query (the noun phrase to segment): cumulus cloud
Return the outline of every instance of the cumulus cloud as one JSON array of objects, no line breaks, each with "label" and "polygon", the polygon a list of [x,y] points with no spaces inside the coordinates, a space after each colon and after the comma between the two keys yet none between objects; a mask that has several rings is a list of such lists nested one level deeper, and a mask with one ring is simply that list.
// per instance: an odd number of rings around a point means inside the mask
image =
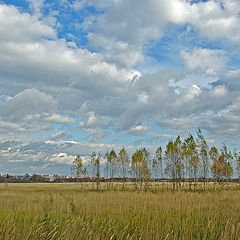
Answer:
[{"label": "cumulus cloud", "polygon": [[15,131],[24,131],[25,129],[19,125],[14,123],[8,122],[6,122],[0,121],[0,131],[2,134],[5,133]]},{"label": "cumulus cloud", "polygon": [[[65,40],[55,39],[56,35],[56,31],[50,26],[33,17],[27,13],[22,13],[16,8],[12,6],[0,5],[0,21],[1,25],[0,30],[1,35],[0,40],[1,65],[0,66],[1,74],[0,78],[1,94],[8,92],[16,94],[16,89],[22,89],[29,85],[47,93],[58,97],[63,105],[74,106],[73,102],[77,102],[81,105],[82,98],[94,98],[96,94],[103,97],[107,94],[115,94],[116,89],[123,86],[127,80],[131,80],[132,73],[132,69],[128,70],[109,63],[105,62],[102,54],[92,53],[86,49],[79,48],[75,49],[71,48]],[[66,94],[69,96],[61,101],[61,94]],[[11,86],[7,85],[8,80],[12,82]],[[59,91],[56,91],[56,86],[58,86]],[[111,89],[107,91],[107,87]],[[6,30],[11,28],[11,31]]]},{"label": "cumulus cloud", "polygon": [[31,114],[45,112],[49,112],[54,111],[57,107],[57,100],[55,99],[51,96],[47,94],[36,89],[25,89],[25,90],[19,93],[12,97],[10,97],[4,102],[0,104],[0,113],[2,118],[8,118],[6,119],[16,120],[23,119],[26,115]]},{"label": "cumulus cloud", "polygon": [[148,127],[141,124],[140,124],[138,125],[137,125],[133,127],[130,129],[130,133],[135,134],[142,134],[146,133],[149,129]]},{"label": "cumulus cloud", "polygon": [[86,116],[85,120],[80,122],[80,130],[87,134],[86,140],[96,143],[102,141],[104,137],[105,137],[109,134],[107,132],[110,128],[111,121],[111,117],[109,116],[102,116],[93,112],[88,112],[86,115]]},{"label": "cumulus cloud", "polygon": [[[178,23],[184,23],[186,19],[188,14],[188,10],[187,5],[185,2],[177,0],[171,0],[167,1],[161,0],[160,1],[152,0],[147,2],[145,1],[130,1],[124,0],[122,1],[112,1],[110,6],[106,9],[106,13],[99,18],[97,23],[94,28],[106,36],[111,37],[115,36],[117,39],[128,42],[132,45],[137,45],[147,40],[153,39],[159,37],[162,33],[162,28],[167,22]],[[141,16],[148,16],[146,18]],[[140,16],[142,17],[135,17]]]},{"label": "cumulus cloud", "polygon": [[192,71],[199,70],[203,72],[207,75],[216,75],[220,73],[221,71],[225,69],[226,53],[222,50],[208,49],[200,48],[196,48],[191,51],[192,52],[186,51],[181,51],[181,56],[187,68],[188,68]]},{"label": "cumulus cloud", "polygon": [[227,87],[223,85],[218,85],[220,86],[216,86],[212,91],[212,94],[217,97],[225,97],[229,92],[228,88]]},{"label": "cumulus cloud", "polygon": [[96,51],[104,53],[104,60],[110,63],[114,63],[118,65],[119,66],[129,68],[136,65],[137,63],[141,62],[144,58],[143,53],[137,48],[135,48],[128,43],[123,41],[115,41],[115,42],[108,38],[99,34],[89,33],[88,35],[88,39],[90,43],[90,47]]},{"label": "cumulus cloud", "polygon": [[50,162],[54,162],[58,164],[72,164],[75,157],[76,156],[69,155],[65,153],[57,153],[59,154],[54,154],[49,157],[48,160]]},{"label": "cumulus cloud", "polygon": [[[19,11],[16,7],[0,4],[0,41],[2,45],[5,41],[5,44],[9,44],[16,41],[19,43],[27,41],[35,41],[41,38],[46,38],[55,39],[56,35],[56,31],[52,28],[37,19],[31,15],[27,13],[23,13]],[[8,30],[11,29],[11,31]],[[4,50],[6,49],[1,49]]]},{"label": "cumulus cloud", "polygon": [[167,24],[185,24],[189,14],[188,3],[178,0],[171,0],[167,1],[161,0],[140,1],[135,0],[131,1],[124,0],[122,1],[111,1],[103,7],[102,3],[94,2],[96,6],[104,9],[104,13],[91,22],[86,25],[89,32],[88,37],[89,43],[93,48],[105,53],[104,56],[107,61],[119,64],[128,68],[133,67],[140,62],[144,60],[143,47],[148,41],[155,40],[164,35],[164,31]]},{"label": "cumulus cloud", "polygon": [[42,114],[37,113],[33,115],[27,115],[24,119],[24,120],[29,121],[42,121],[47,122],[64,123],[69,123],[74,122],[74,119],[73,119],[69,117],[54,113],[55,114],[40,113]]},{"label": "cumulus cloud", "polygon": [[27,2],[29,2],[31,10],[32,10],[33,15],[37,17],[37,18],[41,18],[42,16],[42,9],[44,5],[44,1],[46,0],[27,0]]},{"label": "cumulus cloud", "polygon": [[191,14],[188,21],[203,35],[211,39],[226,39],[232,42],[239,43],[240,39],[240,34],[239,27],[240,21],[238,16],[240,8],[238,0],[233,0],[215,1],[211,0],[209,1],[199,2],[191,5]]}]

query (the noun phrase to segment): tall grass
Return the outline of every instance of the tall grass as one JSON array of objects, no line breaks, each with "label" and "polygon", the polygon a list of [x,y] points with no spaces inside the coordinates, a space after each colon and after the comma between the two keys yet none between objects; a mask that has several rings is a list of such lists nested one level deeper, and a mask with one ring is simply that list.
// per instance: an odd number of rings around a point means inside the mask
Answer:
[{"label": "tall grass", "polygon": [[138,193],[134,192],[124,192],[116,191],[108,192],[104,191],[98,192],[77,189],[75,184],[11,184],[7,187],[1,184],[0,189],[0,239],[34,240],[41,239],[47,240],[84,239],[167,239],[214,239],[235,240],[240,239],[240,191],[236,190],[205,192],[207,193],[195,192],[191,193],[187,192]]}]

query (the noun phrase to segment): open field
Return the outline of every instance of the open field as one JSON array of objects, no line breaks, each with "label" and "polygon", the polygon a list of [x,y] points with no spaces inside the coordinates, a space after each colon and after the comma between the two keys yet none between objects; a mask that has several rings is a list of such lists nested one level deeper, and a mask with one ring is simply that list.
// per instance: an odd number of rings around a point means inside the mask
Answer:
[{"label": "open field", "polygon": [[[0,239],[29,239],[33,240],[38,239],[95,239],[191,239],[226,239],[224,240],[240,239],[240,191],[233,185],[227,190],[203,192],[172,192],[164,191],[157,193],[140,193],[129,191],[122,192],[120,191],[99,191],[101,192],[91,191],[92,183],[84,184],[85,190],[77,189],[76,184],[14,184],[0,184]],[[119,184],[116,184],[115,188],[120,188]]]}]

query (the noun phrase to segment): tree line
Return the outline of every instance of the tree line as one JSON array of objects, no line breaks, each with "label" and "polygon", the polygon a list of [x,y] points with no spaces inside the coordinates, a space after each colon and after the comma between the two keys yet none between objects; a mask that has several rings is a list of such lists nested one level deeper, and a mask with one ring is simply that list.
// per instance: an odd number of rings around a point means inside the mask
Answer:
[{"label": "tree line", "polygon": [[156,188],[160,182],[168,181],[172,183],[172,190],[178,190],[187,186],[188,190],[194,190],[197,183],[202,182],[203,189],[206,190],[208,181],[214,181],[220,184],[231,179],[235,171],[237,179],[240,183],[240,153],[235,150],[231,152],[224,143],[221,149],[214,145],[209,146],[201,130],[197,129],[195,138],[191,133],[183,140],[179,135],[174,139],[169,140],[164,150],[160,145],[152,155],[146,148],[137,149],[130,157],[124,146],[118,153],[113,149],[104,154],[93,152],[89,162],[90,166],[89,170],[84,166],[82,157],[79,155],[73,160],[72,171],[75,175],[78,181],[87,176],[91,178],[99,191],[101,181],[105,181],[108,189],[113,189],[113,182],[117,180],[122,181],[122,189],[124,190],[127,182],[134,182],[135,190],[142,191],[148,191],[150,183],[154,183]]}]

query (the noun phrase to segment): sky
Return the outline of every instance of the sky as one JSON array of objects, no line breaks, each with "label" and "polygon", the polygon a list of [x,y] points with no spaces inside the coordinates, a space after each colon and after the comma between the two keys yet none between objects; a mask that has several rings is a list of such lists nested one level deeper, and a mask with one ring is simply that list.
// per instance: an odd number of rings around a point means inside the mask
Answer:
[{"label": "sky", "polygon": [[19,174],[29,173],[52,174],[70,174],[71,163],[76,155],[82,155],[85,162],[92,151],[104,153],[113,148],[117,151],[124,145],[130,154],[136,149],[145,146],[152,152],[160,145],[164,146],[169,139],[174,138],[179,134],[184,138],[190,132],[194,133],[197,128],[201,128],[209,144],[220,146],[223,142],[231,148],[239,150],[240,124],[240,0],[167,0],[50,0],[0,0],[0,173]]}]

